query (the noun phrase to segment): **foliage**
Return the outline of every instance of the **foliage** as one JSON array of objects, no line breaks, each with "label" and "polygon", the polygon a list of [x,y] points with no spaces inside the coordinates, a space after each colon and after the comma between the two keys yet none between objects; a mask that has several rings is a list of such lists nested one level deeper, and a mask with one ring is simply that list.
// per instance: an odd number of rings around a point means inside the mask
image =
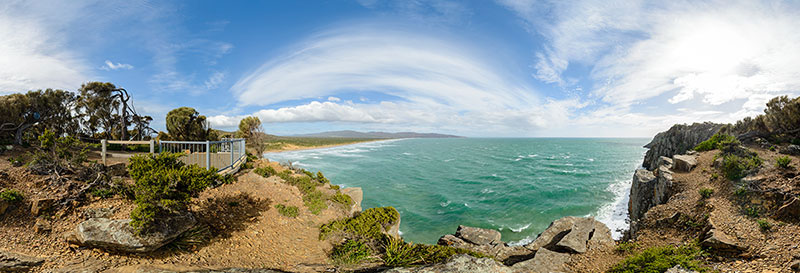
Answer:
[{"label": "foliage", "polygon": [[741,157],[733,154],[729,154],[724,156],[722,161],[721,170],[725,177],[731,180],[736,180],[741,178],[745,176],[752,171],[760,167],[763,161],[756,155],[748,157]]},{"label": "foliage", "polygon": [[13,94],[0,97],[0,142],[14,142],[19,145],[23,144],[23,138],[33,140],[46,129],[54,132],[58,135],[77,133],[79,125],[76,120],[73,106],[76,100],[76,95],[68,91],[48,89],[45,90],[30,91],[24,94]]},{"label": "foliage", "polygon": [[316,178],[315,177],[313,173],[307,170],[303,169],[301,169],[301,172],[312,179]]},{"label": "foliage", "polygon": [[325,184],[329,184],[330,182],[330,180],[325,177],[322,173],[318,171],[316,174],[316,180],[317,180],[321,183]]},{"label": "foliage", "polygon": [[52,173],[59,174],[67,170],[71,170],[81,166],[82,163],[86,161],[87,155],[86,145],[74,138],[69,136],[61,137],[57,137],[53,131],[47,129],[38,137],[39,143],[37,149],[33,154],[33,159],[29,166],[34,171],[41,174],[48,174]]},{"label": "foliage", "polygon": [[746,195],[747,193],[747,189],[744,187],[738,187],[734,193],[736,196],[740,196],[741,197]]},{"label": "foliage", "polygon": [[102,188],[104,189],[94,189],[91,193],[92,196],[98,197],[104,199],[106,199],[114,196],[115,194],[114,190]]},{"label": "foliage", "polygon": [[280,204],[279,204],[275,206],[275,207],[281,215],[293,218],[298,216],[299,214],[298,207],[294,206],[287,206]]},{"label": "foliage", "polygon": [[330,198],[334,202],[339,203],[349,208],[353,204],[353,200],[352,199],[349,195],[341,193],[342,192],[338,191]]},{"label": "foliage", "polygon": [[788,169],[792,160],[789,156],[783,156],[777,158],[776,166],[780,168],[787,169]]},{"label": "foliage", "polygon": [[754,206],[750,206],[752,207],[746,207],[744,211],[745,215],[755,218],[759,217],[760,211],[759,213],[759,208]]},{"label": "foliage", "polygon": [[771,230],[772,226],[773,225],[766,220],[764,219],[760,219],[756,221],[762,231],[766,231]]},{"label": "foliage", "polygon": [[687,269],[702,272],[706,272],[711,271],[707,268],[702,266],[700,259],[704,254],[696,242],[692,244],[678,247],[670,245],[669,246],[653,247],[646,249],[640,253],[627,258],[610,269],[608,272],[615,273],[619,272],[654,273],[661,273],[677,265],[680,265]]},{"label": "foliage", "polygon": [[699,193],[703,199],[707,199],[708,198],[713,194],[714,190],[710,188],[704,188],[699,190]]},{"label": "foliage", "polygon": [[634,242],[621,242],[615,247],[615,252],[625,254],[632,253],[638,246],[639,245]]},{"label": "foliage", "polygon": [[277,171],[271,166],[265,166],[267,167],[258,168],[254,170],[255,173],[260,175],[264,177],[269,177],[277,174]]},{"label": "foliage", "polygon": [[327,209],[326,199],[325,195],[321,192],[316,190],[303,195],[304,204],[308,207],[309,211],[316,215],[322,212],[322,210]]},{"label": "foliage", "polygon": [[21,193],[16,190],[12,189],[6,189],[2,191],[0,191],[0,200],[2,200],[11,203],[16,203],[21,201],[25,198],[24,197]]},{"label": "foliage", "polygon": [[362,261],[370,256],[371,254],[370,248],[362,242],[357,240],[348,240],[343,243],[334,247],[330,255],[331,259],[338,264],[356,264]]},{"label": "foliage", "polygon": [[707,151],[711,150],[718,149],[721,142],[728,142],[735,141],[735,137],[725,134],[717,133],[708,139],[700,143],[694,147],[694,150],[699,151]]},{"label": "foliage", "polygon": [[790,98],[787,96],[780,96],[771,99],[766,105],[764,113],[753,118],[749,117],[739,121],[734,125],[733,130],[742,133],[747,133],[754,136],[758,136],[770,138],[779,142],[785,141],[787,142],[800,137],[800,97],[794,98]]},{"label": "foliage", "polygon": [[469,250],[447,246],[406,243],[402,239],[386,236],[384,239],[383,247],[384,253],[383,258],[385,265],[393,267],[404,266],[408,266],[418,264],[429,264],[441,262],[457,254],[466,254],[480,258],[489,256]]},{"label": "foliage", "polygon": [[151,154],[137,155],[130,158],[128,168],[129,174],[135,181],[134,187],[136,208],[131,212],[131,225],[141,232],[148,232],[157,222],[159,218],[171,214],[184,212],[188,210],[188,205],[191,199],[220,178],[215,169],[207,170],[196,165],[186,165],[179,160],[181,153],[161,153],[159,154]]},{"label": "foliage", "polygon": [[334,137],[328,138],[304,137],[293,137],[283,136],[265,135],[264,142],[267,150],[278,150],[287,145],[291,145],[303,147],[314,147],[332,145],[350,144],[368,141],[374,141],[374,139],[352,138],[338,138]]},{"label": "foliage", "polygon": [[206,117],[198,113],[194,108],[186,107],[182,107],[171,110],[166,117],[166,127],[168,131],[170,140],[187,140],[191,141],[206,140],[211,140],[210,135],[211,130],[206,125]]},{"label": "foliage", "polygon": [[263,131],[262,123],[258,117],[253,116],[249,116],[242,119],[239,124],[239,129],[237,132],[237,136],[241,137],[246,139],[246,145],[250,148],[254,150],[258,157],[261,157],[267,146],[265,142],[266,136]]},{"label": "foliage", "polygon": [[353,238],[361,238],[378,240],[382,239],[384,229],[396,222],[399,218],[399,213],[394,207],[381,207],[379,208],[371,208],[366,210],[354,217],[333,221],[320,227],[320,239],[323,240],[333,233],[338,232],[345,233]]}]

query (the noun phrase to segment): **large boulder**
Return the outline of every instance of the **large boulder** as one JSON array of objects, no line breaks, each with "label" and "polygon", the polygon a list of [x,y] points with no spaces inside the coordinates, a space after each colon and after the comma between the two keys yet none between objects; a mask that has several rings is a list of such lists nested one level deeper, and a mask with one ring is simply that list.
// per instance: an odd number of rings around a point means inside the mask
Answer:
[{"label": "large boulder", "polygon": [[724,125],[707,122],[703,123],[695,123],[691,125],[681,124],[673,125],[669,130],[657,134],[650,143],[643,147],[649,148],[645,155],[643,166],[649,170],[655,170],[658,166],[658,159],[662,156],[671,157],[676,154],[683,154],[692,149],[701,142],[707,140],[721,129]]},{"label": "large boulder", "polygon": [[653,207],[667,202],[671,194],[671,189],[673,182],[672,172],[667,165],[661,165],[653,172],[643,169],[636,170],[633,179],[630,192],[629,205],[629,214],[630,222],[629,235],[635,237],[636,230],[640,219],[643,218],[648,210]]},{"label": "large boulder", "polygon": [[443,263],[424,266],[420,267],[404,268],[393,268],[381,272],[385,273],[510,273],[512,272],[511,268],[507,267],[492,259],[488,258],[478,258],[468,255],[462,254],[460,255],[455,255]]},{"label": "large boulder", "polygon": [[578,217],[568,216],[555,221],[531,243],[524,247],[530,250],[537,251],[544,248],[553,251],[571,253],[583,253],[590,249],[605,247],[613,245],[614,241],[607,226],[591,217]]},{"label": "large boulder", "polygon": [[358,187],[354,187],[350,188],[346,188],[341,190],[342,193],[347,195],[350,196],[353,202],[349,212],[350,216],[354,216],[357,213],[361,212],[362,210],[361,204],[363,199],[363,193],[362,188]]},{"label": "large boulder", "polygon": [[788,145],[787,147],[780,149],[779,153],[780,152],[782,154],[786,154],[791,155],[800,156],[800,145],[796,145],[792,144],[793,145]]},{"label": "large boulder", "polygon": [[674,155],[673,158],[674,165],[672,166],[672,170],[679,172],[689,172],[696,167],[697,163],[696,157],[689,155]]},{"label": "large boulder", "polygon": [[502,243],[501,240],[501,234],[499,231],[491,229],[485,229],[460,225],[459,225],[456,232],[455,236],[477,245],[494,244]]},{"label": "large boulder", "polygon": [[34,267],[41,265],[44,261],[44,259],[11,252],[0,251],[0,272],[6,272],[25,271],[29,270]]},{"label": "large boulder", "polygon": [[[443,236],[439,239],[437,244],[442,245],[465,249],[485,254],[491,256],[500,261],[505,261],[512,257],[524,257],[533,253],[531,251],[521,246],[509,246],[501,241],[501,234],[494,230],[476,228],[472,227],[460,226],[455,234],[448,234]],[[471,240],[465,239],[470,237]]]},{"label": "large boulder", "polygon": [[740,245],[737,241],[720,230],[719,229],[711,228],[707,233],[705,239],[701,242],[701,246],[709,248],[714,251],[719,253],[736,254],[740,253],[747,249]]},{"label": "large boulder", "polygon": [[162,219],[154,231],[139,236],[130,223],[132,219],[117,220],[113,220],[105,218],[93,218],[80,223],[72,234],[68,235],[68,239],[73,243],[89,247],[128,252],[137,252],[141,253],[155,250],[171,242],[181,234],[189,230],[196,224],[196,220],[192,215],[188,214],[174,215]]},{"label": "large boulder", "polygon": [[515,273],[538,273],[563,272],[567,271],[566,265],[570,260],[570,255],[565,253],[560,253],[541,248],[535,254],[534,258],[514,264],[511,267]]}]

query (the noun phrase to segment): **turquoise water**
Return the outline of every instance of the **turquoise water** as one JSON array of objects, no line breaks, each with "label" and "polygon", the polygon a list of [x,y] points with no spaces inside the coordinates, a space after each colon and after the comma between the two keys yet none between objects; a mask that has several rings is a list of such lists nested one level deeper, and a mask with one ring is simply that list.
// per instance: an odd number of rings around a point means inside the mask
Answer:
[{"label": "turquoise water", "polygon": [[528,242],[547,227],[551,221],[564,216],[594,216],[614,230],[624,227],[627,214],[627,197],[633,172],[641,163],[648,139],[467,139],[408,139],[373,142],[331,148],[266,154],[267,159],[283,162],[290,161],[297,166],[314,171],[322,171],[333,183],[349,187],[362,187],[364,192],[363,208],[393,206],[399,210],[402,218],[400,230],[407,241],[435,243],[441,235],[454,233],[459,224],[500,230],[504,241],[520,244]]}]

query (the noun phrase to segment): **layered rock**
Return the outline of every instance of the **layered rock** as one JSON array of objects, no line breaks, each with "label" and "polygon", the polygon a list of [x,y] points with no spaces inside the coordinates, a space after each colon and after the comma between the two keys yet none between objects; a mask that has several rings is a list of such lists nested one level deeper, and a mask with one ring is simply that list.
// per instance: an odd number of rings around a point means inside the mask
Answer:
[{"label": "layered rock", "polygon": [[522,246],[509,246],[501,241],[501,233],[495,230],[463,226],[459,226],[455,234],[444,235],[439,239],[437,244],[442,245],[465,249],[485,254],[491,256],[500,261],[505,261],[512,257],[519,257],[528,256],[533,253]]},{"label": "layered rock", "polygon": [[510,267],[514,270],[514,272],[555,272],[567,272],[566,265],[570,260],[570,255],[565,253],[561,253],[542,248],[536,252],[534,258],[521,262],[515,264]]},{"label": "layered rock", "polygon": [[0,251],[0,272],[8,272],[25,271],[29,270],[33,267],[41,265],[44,261],[44,259],[39,258],[21,254],[17,253]]},{"label": "layered rock", "polygon": [[691,155],[674,155],[673,158],[674,165],[670,168],[677,172],[689,172],[696,167],[697,163],[696,157]]},{"label": "layered rock", "polygon": [[478,258],[463,254],[461,255],[455,255],[443,263],[419,267],[407,268],[394,268],[387,270],[381,272],[385,273],[511,273],[512,269],[503,265],[496,261],[490,258]]},{"label": "layered rock", "polygon": [[691,125],[681,124],[677,124],[673,126],[668,130],[657,134],[650,143],[643,147],[649,148],[644,158],[643,166],[649,170],[655,170],[658,166],[658,159],[662,156],[671,157],[676,154],[682,154],[693,148],[701,142],[706,140],[718,132],[723,125],[709,122],[703,123],[695,123]]},{"label": "layered rock", "polygon": [[541,249],[547,249],[553,251],[567,253],[583,253],[591,249],[610,246],[614,245],[614,241],[607,226],[591,217],[588,218],[568,216],[555,221],[531,243],[524,247],[535,252]]},{"label": "layered rock", "polygon": [[638,223],[645,215],[649,209],[655,206],[666,203],[671,195],[671,189],[673,182],[673,174],[672,170],[679,168],[682,170],[695,168],[696,164],[696,160],[694,156],[686,155],[676,155],[672,158],[660,157],[655,171],[651,171],[644,169],[640,169],[635,171],[632,182],[628,207],[630,222],[629,232],[628,235],[635,236]]},{"label": "layered rock", "polygon": [[363,198],[363,193],[362,188],[358,187],[353,187],[347,188],[341,190],[342,193],[350,196],[353,202],[350,209],[349,214],[351,217],[358,213],[362,211],[361,205]]},{"label": "layered rock", "polygon": [[780,149],[780,153],[782,154],[786,154],[791,155],[800,156],[800,145],[796,145],[792,144],[793,145],[788,145],[787,147]]},{"label": "layered rock", "polygon": [[140,236],[130,224],[131,219],[117,220],[113,220],[105,218],[93,218],[85,221],[79,224],[74,232],[67,235],[67,239],[72,243],[90,247],[128,252],[149,252],[157,249],[171,242],[181,234],[192,228],[196,223],[196,219],[190,214],[185,214],[168,217],[161,220],[157,228],[153,231]]}]

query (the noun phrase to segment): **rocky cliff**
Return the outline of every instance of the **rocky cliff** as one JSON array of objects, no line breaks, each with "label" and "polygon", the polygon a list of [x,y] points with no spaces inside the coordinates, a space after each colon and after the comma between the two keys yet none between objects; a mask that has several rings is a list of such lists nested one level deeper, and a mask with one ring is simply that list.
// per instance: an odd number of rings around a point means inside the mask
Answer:
[{"label": "rocky cliff", "polygon": [[657,163],[660,156],[671,157],[676,154],[682,154],[691,149],[701,142],[706,140],[720,130],[725,125],[709,122],[695,123],[690,125],[682,124],[673,125],[669,130],[657,134],[650,143],[643,147],[650,149],[646,153],[643,165],[645,168],[652,171],[658,167]]}]

